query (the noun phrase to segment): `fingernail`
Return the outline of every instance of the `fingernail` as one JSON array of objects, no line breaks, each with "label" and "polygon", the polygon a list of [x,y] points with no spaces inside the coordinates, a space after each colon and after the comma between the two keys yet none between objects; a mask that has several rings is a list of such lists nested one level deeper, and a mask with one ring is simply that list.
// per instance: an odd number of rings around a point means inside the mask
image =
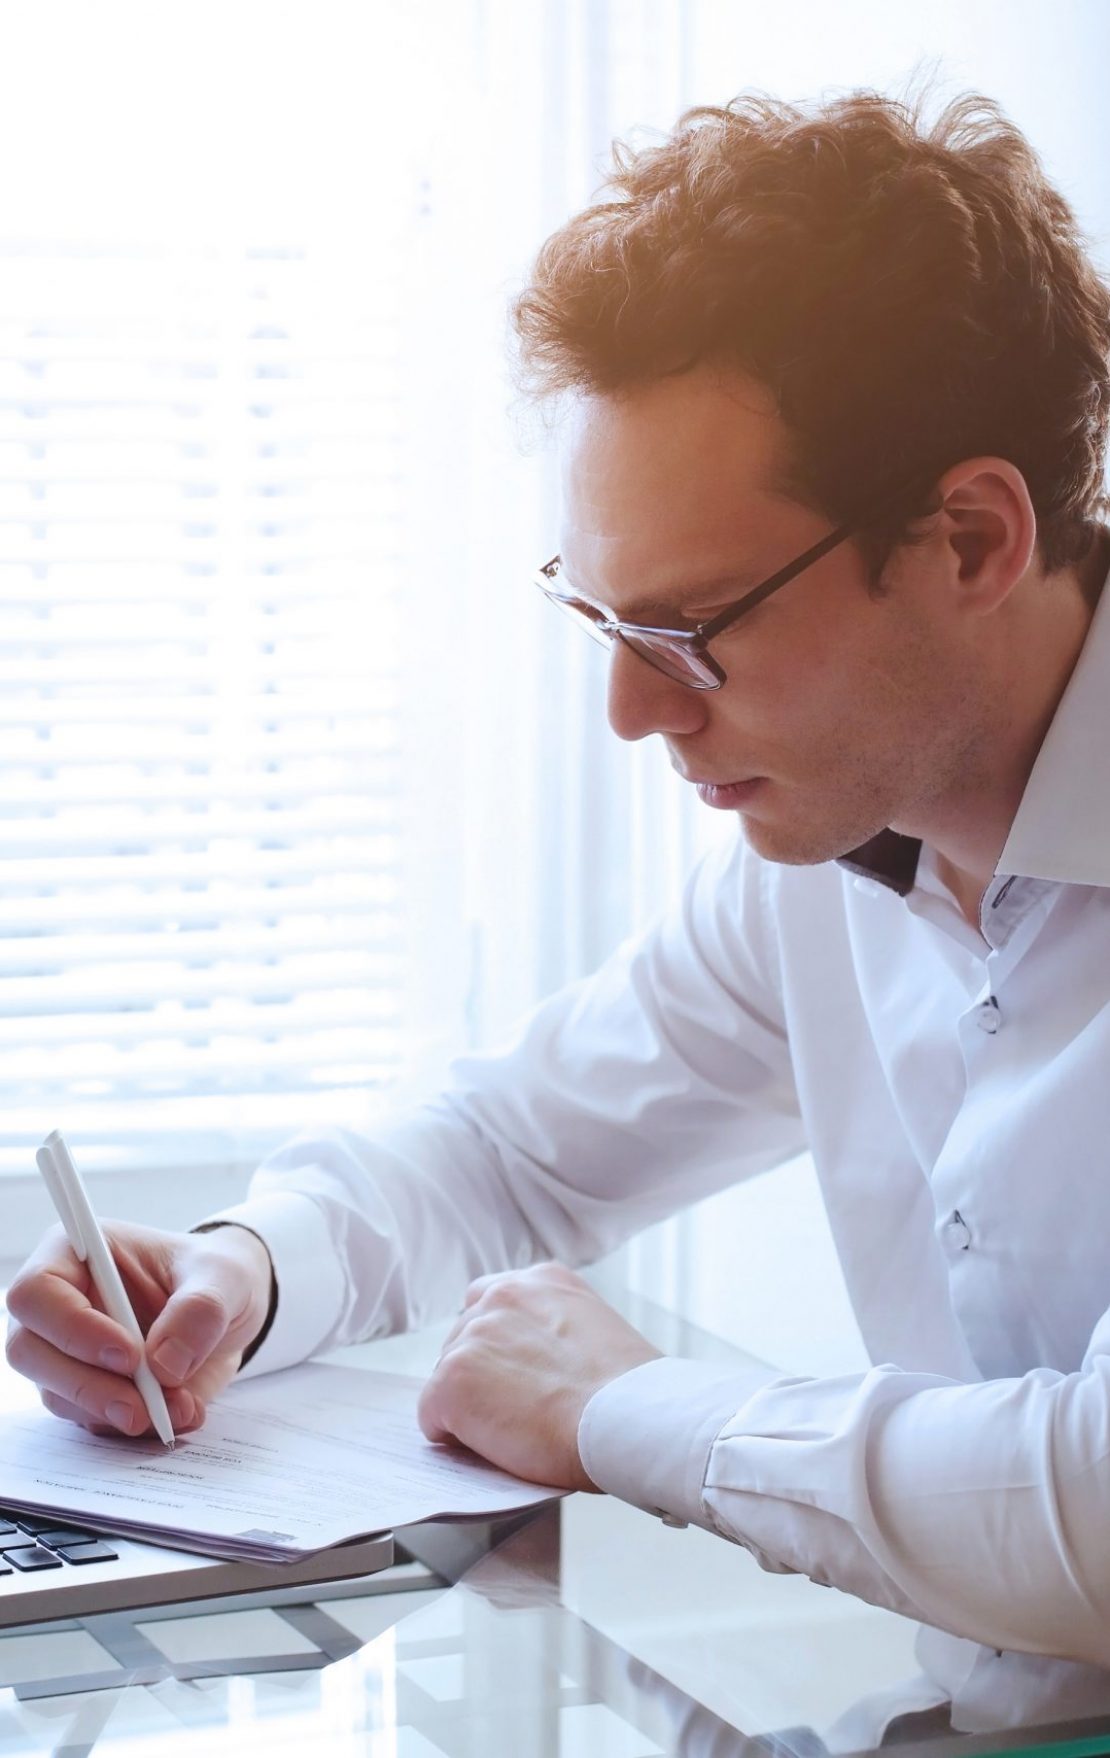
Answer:
[{"label": "fingernail", "polygon": [[133,1413],[130,1405],[122,1401],[116,1401],[109,1404],[106,1409],[106,1415],[115,1427],[125,1432],[129,1432],[133,1422]]},{"label": "fingernail", "polygon": [[192,1394],[184,1389],[179,1389],[167,1399],[168,1408],[175,1428],[187,1426],[193,1422],[195,1415],[195,1400]]},{"label": "fingernail", "polygon": [[166,1339],[152,1356],[153,1364],[163,1373],[174,1379],[183,1380],[187,1375],[193,1363],[193,1355],[182,1343],[173,1339]]},{"label": "fingernail", "polygon": [[100,1356],[100,1364],[113,1372],[124,1373],[129,1365],[128,1357],[123,1349],[115,1346],[108,1346],[103,1349]]}]

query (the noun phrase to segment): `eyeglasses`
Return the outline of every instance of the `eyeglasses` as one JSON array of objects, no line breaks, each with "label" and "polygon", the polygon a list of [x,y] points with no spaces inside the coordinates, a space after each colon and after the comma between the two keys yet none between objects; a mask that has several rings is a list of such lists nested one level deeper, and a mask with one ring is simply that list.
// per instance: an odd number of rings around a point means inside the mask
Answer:
[{"label": "eyeglasses", "polygon": [[710,619],[689,630],[650,627],[609,618],[594,604],[558,589],[562,561],[557,555],[535,572],[534,582],[551,602],[558,606],[599,643],[610,647],[617,639],[670,679],[694,689],[715,690],[727,680],[723,668],[707,650],[710,641],[862,528],[858,523],[842,525]]}]

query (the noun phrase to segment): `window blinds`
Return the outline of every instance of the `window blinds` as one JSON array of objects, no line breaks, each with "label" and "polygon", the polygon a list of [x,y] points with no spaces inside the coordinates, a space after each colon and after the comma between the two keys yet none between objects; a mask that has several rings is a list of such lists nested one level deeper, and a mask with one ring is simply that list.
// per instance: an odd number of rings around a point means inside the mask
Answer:
[{"label": "window blinds", "polygon": [[27,1169],[29,1148],[62,1122],[89,1164],[212,1163],[238,1158],[296,1124],[361,1116],[365,1092],[392,1078],[404,1053],[398,769],[400,749],[403,402],[400,391],[398,251],[380,240],[373,262],[304,249],[0,247],[0,1100],[5,1122],[0,1170]]}]

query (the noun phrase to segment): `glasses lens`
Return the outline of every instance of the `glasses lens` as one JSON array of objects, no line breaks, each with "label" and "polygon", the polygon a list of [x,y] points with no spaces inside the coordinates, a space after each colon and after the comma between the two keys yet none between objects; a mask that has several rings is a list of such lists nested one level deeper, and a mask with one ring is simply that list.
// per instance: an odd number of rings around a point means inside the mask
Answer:
[{"label": "glasses lens", "polygon": [[581,600],[564,596],[545,590],[545,596],[565,614],[603,646],[611,645],[612,636],[604,625],[602,613],[593,606]]},{"label": "glasses lens", "polygon": [[[632,633],[620,628],[620,638],[631,650],[664,675],[688,687],[699,689],[717,689],[722,681],[722,675],[706,655],[666,635],[643,632]],[[553,591],[549,582],[558,577],[558,561],[541,568],[534,581],[547,598],[597,642],[606,648],[612,644],[614,629],[602,611],[587,601]]]},{"label": "glasses lens", "polygon": [[639,634],[633,635],[621,630],[621,640],[636,654],[666,676],[689,687],[700,689],[711,689],[719,687],[720,677],[702,654],[680,643],[674,643],[661,636]]}]

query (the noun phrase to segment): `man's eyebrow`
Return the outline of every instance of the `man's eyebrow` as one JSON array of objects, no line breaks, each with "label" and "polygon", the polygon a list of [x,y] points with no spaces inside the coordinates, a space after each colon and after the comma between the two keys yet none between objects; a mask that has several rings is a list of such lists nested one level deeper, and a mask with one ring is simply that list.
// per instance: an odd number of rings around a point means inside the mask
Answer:
[{"label": "man's eyebrow", "polygon": [[[640,597],[624,607],[620,621],[665,625],[668,618],[687,616],[694,607],[702,608],[727,599],[739,599],[749,589],[759,583],[757,573],[741,568],[734,568],[720,574],[697,582],[684,582],[671,593],[661,592],[657,595]],[[574,594],[593,604],[601,606],[601,600],[593,598],[567,578],[566,583]]]}]

